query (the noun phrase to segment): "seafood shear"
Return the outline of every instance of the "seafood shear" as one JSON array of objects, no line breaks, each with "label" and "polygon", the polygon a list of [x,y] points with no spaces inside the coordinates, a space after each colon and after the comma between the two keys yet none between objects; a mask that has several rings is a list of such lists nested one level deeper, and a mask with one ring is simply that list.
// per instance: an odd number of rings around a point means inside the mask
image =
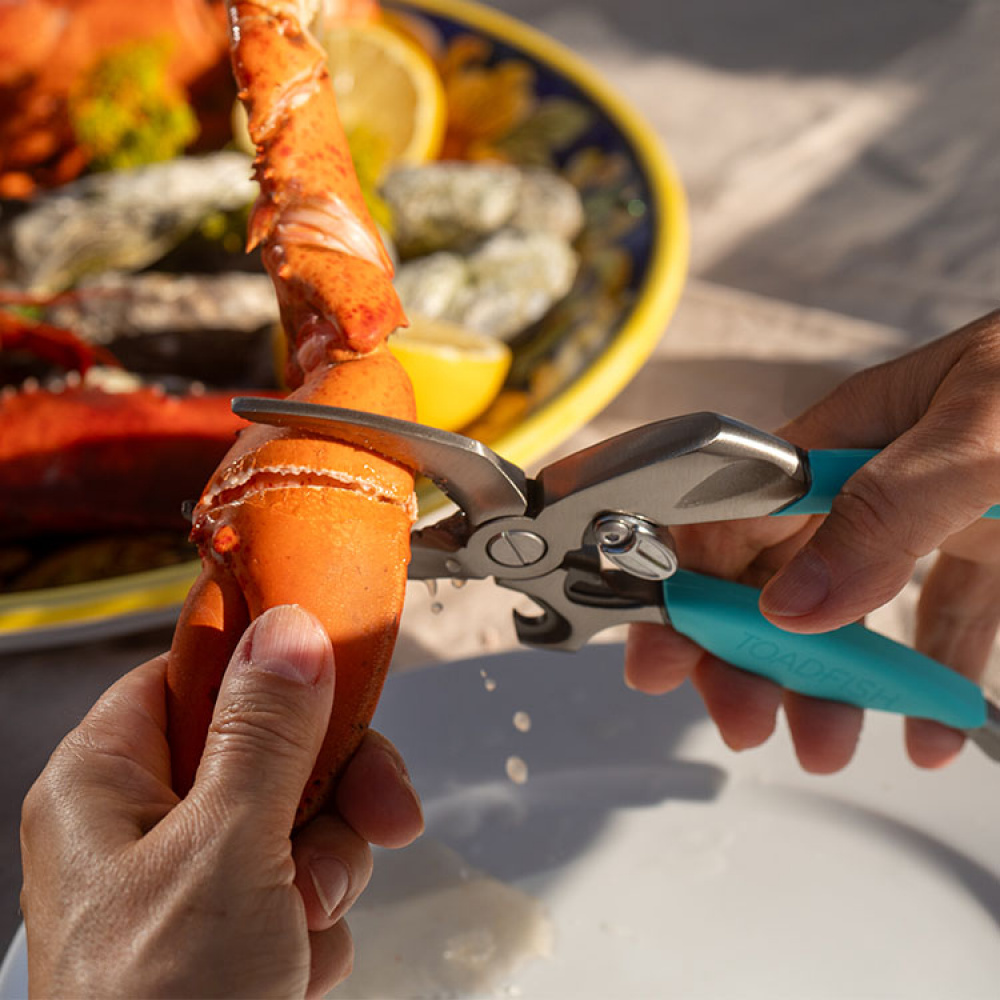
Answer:
[{"label": "seafood shear", "polygon": [[[666,622],[724,660],[803,694],[901,714],[932,719],[965,731],[990,756],[1000,761],[1000,707],[988,702],[976,684],[930,658],[855,623],[823,634],[799,635],[779,629],[760,615],[755,588],[680,569],[668,526],[770,515],[825,513],[847,479],[876,453],[869,450],[803,451],[781,439],[715,413],[697,413],[644,425],[553,462],[532,478],[476,440],[405,421],[307,403],[240,397],[233,401],[233,411],[250,421],[292,426],[345,440],[396,460],[430,478],[458,507],[458,512],[412,534],[410,578],[494,578],[499,585],[529,595],[541,610],[536,617],[514,612],[518,639],[529,645],[575,651],[605,628],[631,622]],[[1000,519],[1000,504],[983,516]]]}]

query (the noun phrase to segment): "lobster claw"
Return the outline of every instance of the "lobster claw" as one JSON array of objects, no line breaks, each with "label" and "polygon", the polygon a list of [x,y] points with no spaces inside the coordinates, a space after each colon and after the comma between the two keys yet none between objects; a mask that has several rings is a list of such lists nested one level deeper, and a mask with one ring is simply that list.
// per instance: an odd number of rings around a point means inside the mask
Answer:
[{"label": "lobster claw", "polygon": [[[374,711],[391,657],[404,597],[411,528],[416,512],[411,470],[357,445],[297,428],[254,425],[241,435],[203,492],[193,514],[192,535],[202,553],[203,571],[182,608],[168,666],[168,727],[175,790],[182,795],[190,787],[199,764],[222,675],[247,624],[269,607],[295,602],[319,618],[332,641],[337,673],[335,702],[325,740],[298,809],[298,824],[315,814],[358,745]],[[365,204],[337,111],[325,53],[299,19],[305,8],[282,0],[227,0],[233,71],[249,116],[249,130],[258,150],[254,173],[261,190],[250,221],[249,245],[262,245],[262,260],[273,281],[289,345],[287,369],[294,403],[347,407],[410,420],[416,416],[409,378],[383,343],[387,334],[406,321],[391,281],[393,268]]]},{"label": "lobster claw", "polygon": [[[168,672],[168,717],[175,790],[182,795],[193,783],[224,670],[247,625],[267,608],[293,602],[312,612],[322,622],[333,643],[337,668],[337,695],[326,739],[298,812],[301,823],[319,807],[339,771],[355,750],[374,711],[390,661],[404,596],[410,531],[415,515],[412,472],[402,466],[350,444],[300,430],[255,425],[243,432],[206,488],[192,515],[192,536],[203,552],[203,570],[184,606],[175,633]],[[295,392],[292,399],[344,403],[372,410],[414,414],[412,392],[406,374],[385,348],[323,370]]]}]

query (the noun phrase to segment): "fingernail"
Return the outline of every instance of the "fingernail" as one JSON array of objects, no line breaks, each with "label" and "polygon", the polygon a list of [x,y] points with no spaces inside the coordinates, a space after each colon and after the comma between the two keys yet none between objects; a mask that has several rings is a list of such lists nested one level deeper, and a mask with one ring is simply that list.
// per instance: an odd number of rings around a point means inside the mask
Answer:
[{"label": "fingernail", "polygon": [[410,784],[410,776],[404,761],[390,750],[386,747],[380,746],[377,748],[380,758],[387,762],[388,766],[406,782]]},{"label": "fingernail", "polygon": [[829,595],[830,584],[829,571],[825,561],[808,547],[798,554],[763,590],[761,598],[761,609],[774,617],[797,617],[812,613]]},{"label": "fingernail", "polygon": [[379,748],[379,754],[384,762],[398,778],[401,785],[405,788],[407,793],[420,809],[420,800],[404,762],[388,750],[384,748]]},{"label": "fingernail", "polygon": [[250,661],[255,669],[277,674],[300,683],[310,685],[316,682],[331,655],[329,639],[315,618],[294,604],[270,608],[255,621],[250,646]]},{"label": "fingernail", "polygon": [[310,875],[319,901],[328,917],[332,917],[347,895],[350,883],[349,873],[344,863],[338,858],[331,856],[315,856],[309,863]]}]

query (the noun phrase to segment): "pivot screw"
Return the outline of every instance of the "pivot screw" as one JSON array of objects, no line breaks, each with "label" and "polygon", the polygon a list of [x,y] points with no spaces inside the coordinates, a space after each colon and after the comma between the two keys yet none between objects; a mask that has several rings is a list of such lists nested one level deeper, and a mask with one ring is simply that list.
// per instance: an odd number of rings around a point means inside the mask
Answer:
[{"label": "pivot screw", "polygon": [[529,530],[503,530],[490,540],[487,547],[488,555],[498,564],[508,567],[520,567],[533,565],[543,558],[547,550],[547,545],[542,537]]},{"label": "pivot screw", "polygon": [[608,516],[595,521],[595,532],[599,546],[616,548],[629,545],[633,540],[635,532],[633,526],[623,518],[612,516]]}]

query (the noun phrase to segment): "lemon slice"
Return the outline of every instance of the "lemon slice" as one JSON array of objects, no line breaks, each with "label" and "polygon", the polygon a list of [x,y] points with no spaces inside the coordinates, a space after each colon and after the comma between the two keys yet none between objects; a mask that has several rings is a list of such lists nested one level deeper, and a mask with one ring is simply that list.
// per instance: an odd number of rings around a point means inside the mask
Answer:
[{"label": "lemon slice", "polygon": [[438,71],[424,50],[413,40],[381,24],[369,22],[346,22],[328,31],[320,40],[328,55],[328,64],[341,119],[349,137],[364,136],[370,144],[378,146],[387,163],[419,163],[435,158],[440,150],[446,126],[446,99]]},{"label": "lemon slice", "polygon": [[512,356],[510,349],[505,343],[487,335],[474,332],[444,321],[410,317],[411,325],[394,333],[388,340],[388,347],[400,362],[412,381],[416,399],[417,417],[420,422],[444,430],[458,430],[483,413],[499,393],[511,364]]}]

